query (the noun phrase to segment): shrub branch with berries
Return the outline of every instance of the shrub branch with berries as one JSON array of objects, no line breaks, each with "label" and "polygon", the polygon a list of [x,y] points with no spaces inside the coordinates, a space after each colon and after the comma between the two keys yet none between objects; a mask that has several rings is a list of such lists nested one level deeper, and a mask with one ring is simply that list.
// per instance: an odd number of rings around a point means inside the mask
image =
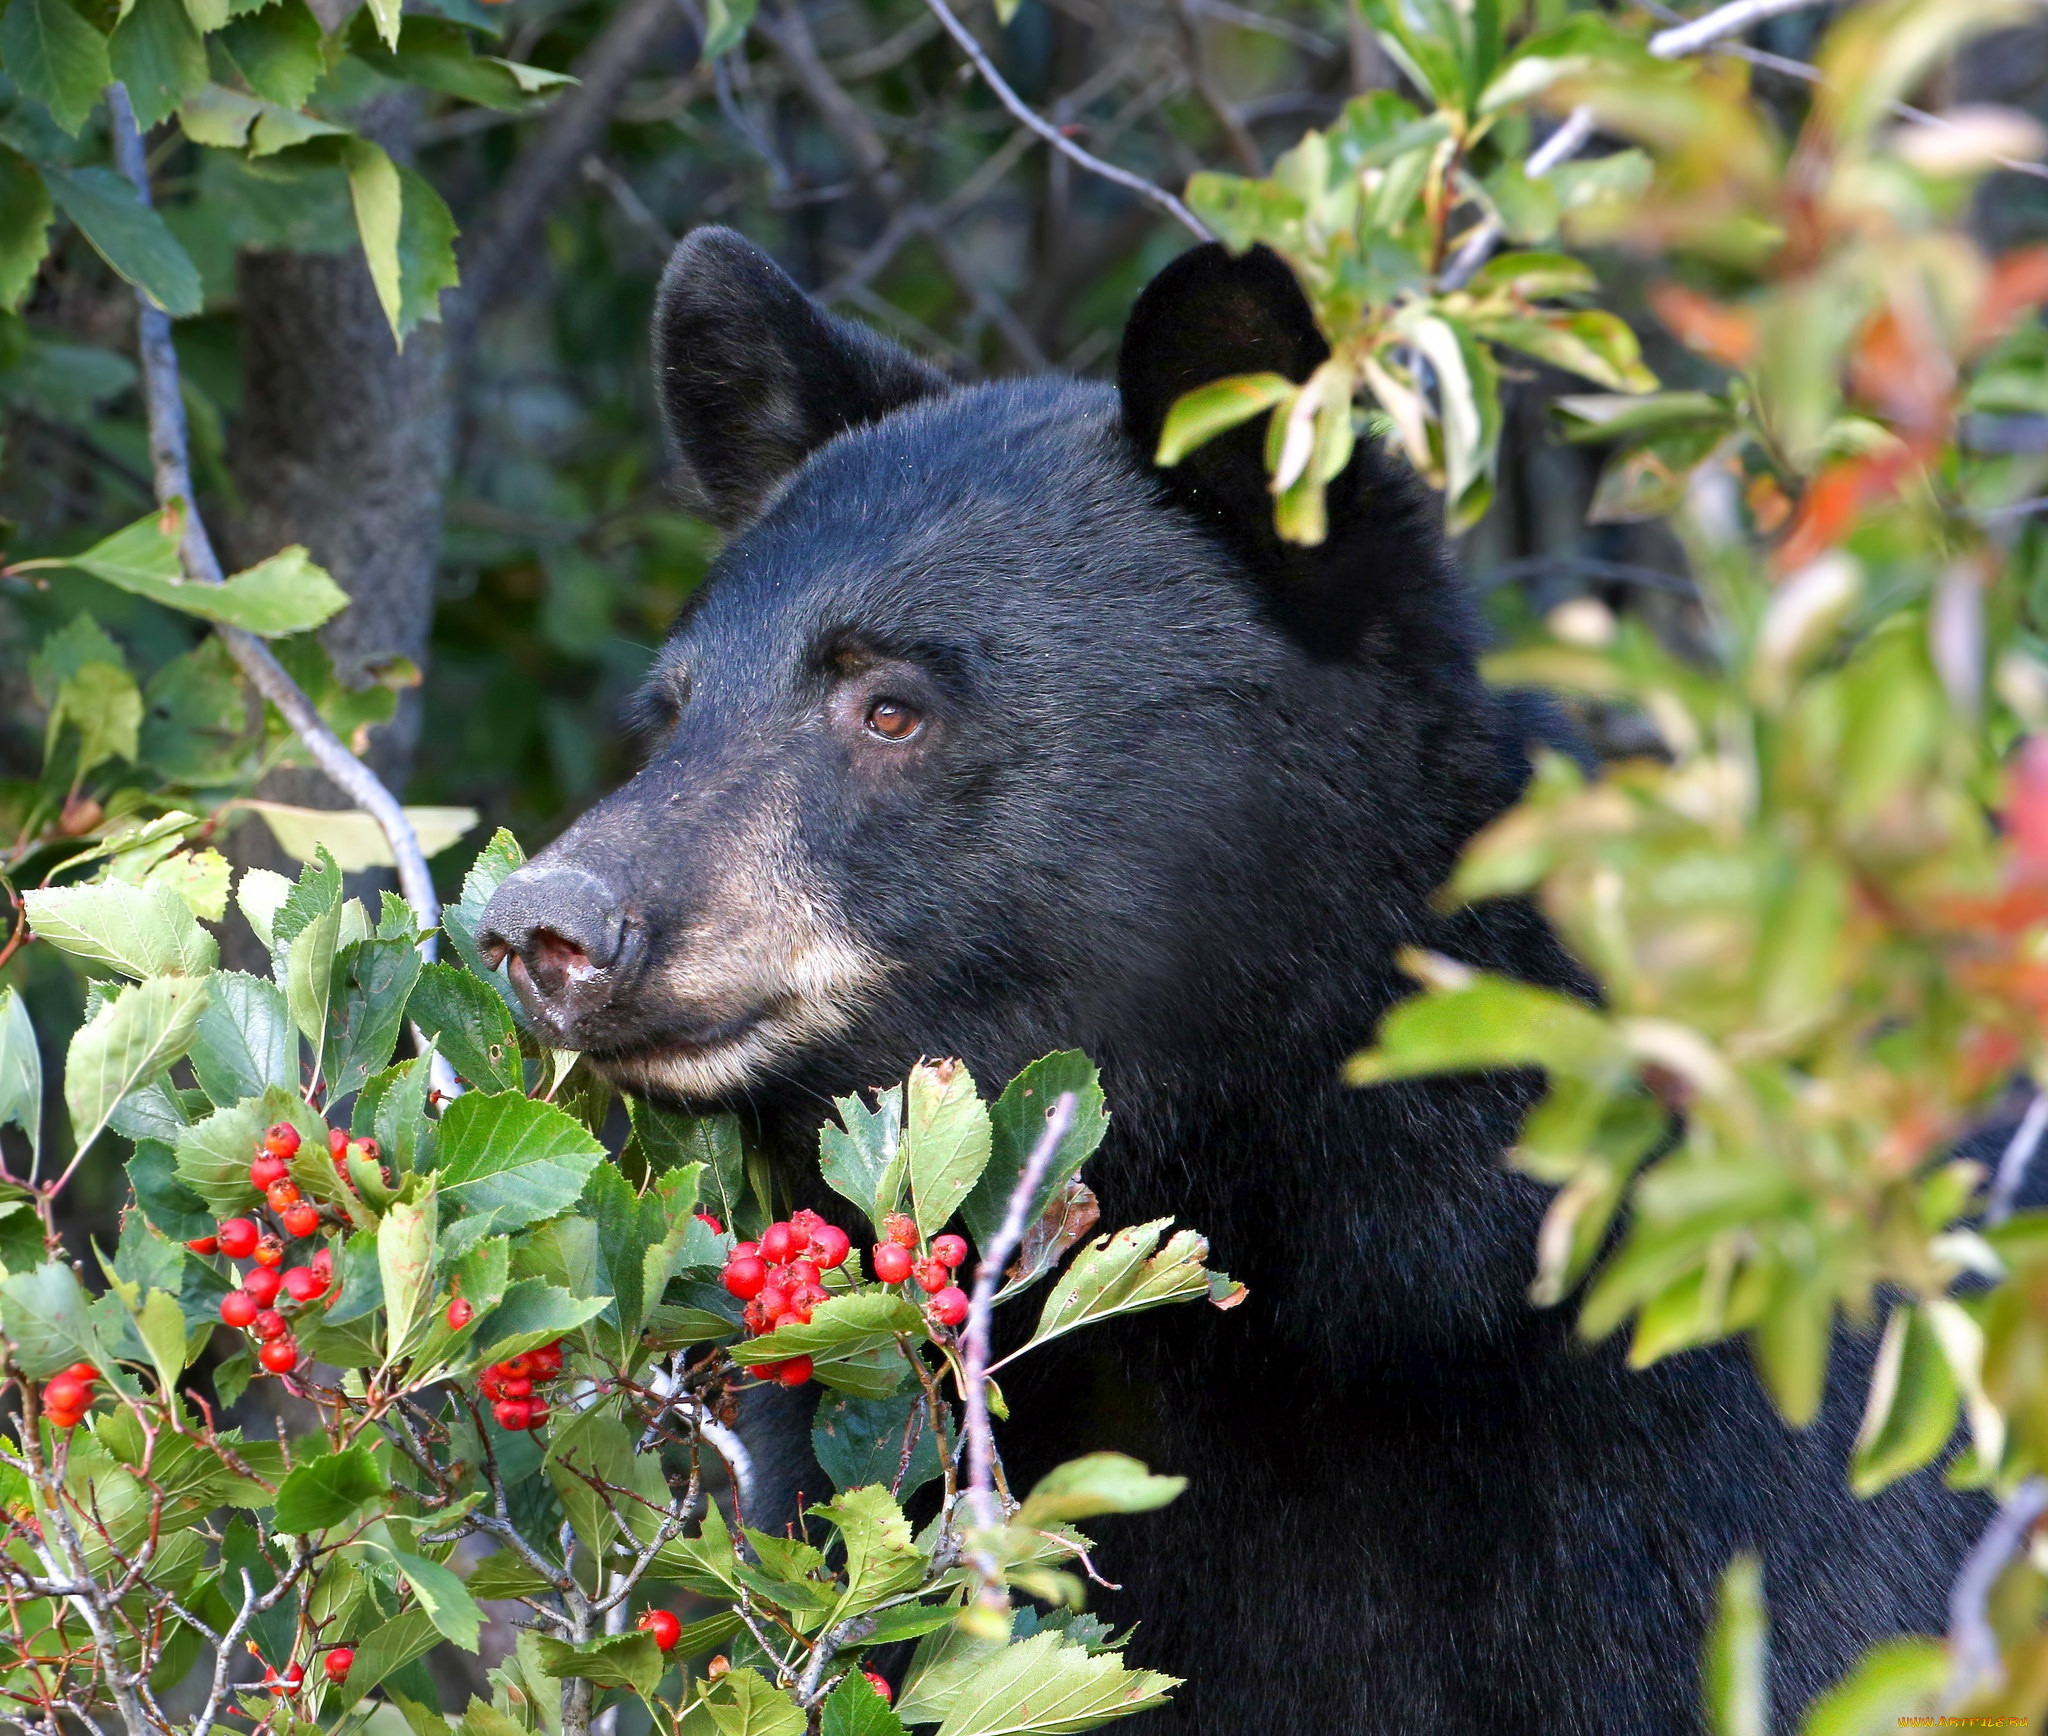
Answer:
[{"label": "shrub branch with berries", "polygon": [[[1076,1520],[1161,1506],[1182,1484],[1117,1455],[1094,1455],[1013,1492],[969,1379],[987,1383],[989,1312],[1059,1272],[1016,1356],[1086,1324],[1179,1300],[1236,1301],[1196,1233],[1153,1222],[1084,1244],[1098,1213],[1078,1173],[1108,1125],[1094,1068],[1078,1053],[1047,1056],[986,1103],[965,1067],[943,1060],[868,1098],[846,1097],[821,1137],[820,1168],[846,1222],[781,1205],[735,1123],[630,1102],[631,1137],[613,1162],[598,1137],[612,1094],[578,1056],[540,1047],[470,942],[481,907],[521,856],[500,833],[443,919],[461,965],[427,962],[410,910],[388,896],[375,925],[324,856],[294,882],[252,869],[235,895],[274,960],[271,979],[216,969],[217,944],[180,888],[215,870],[156,829],[94,863],[94,879],[30,895],[36,931],[95,977],[63,1083],[76,1149],[126,1139],[131,1197],[115,1247],[72,1262],[56,1239],[53,1204],[74,1168],[41,1180],[38,1051],[18,998],[0,995],[0,1109],[36,1146],[36,1167],[0,1176],[0,1342],[15,1413],[0,1434],[0,1715],[57,1735],[65,1716],[203,1736],[229,1715],[292,1732],[356,1719],[372,1696],[395,1703],[422,1736],[450,1736],[424,1657],[438,1643],[477,1649],[484,1599],[513,1600],[527,1612],[513,1651],[460,1721],[463,1736],[582,1736],[608,1706],[638,1696],[674,1734],[1078,1731],[1157,1703],[1175,1683],[1127,1663],[1081,1604],[1091,1545]],[[813,1443],[835,1491],[794,1520],[755,1511],[739,1428],[751,1388],[821,1388]],[[230,1423],[252,1381],[270,1379],[299,1434],[256,1439]],[[909,1640],[915,1653],[894,1685],[868,1660]],[[463,1083],[456,1096],[431,1087],[437,1059]]]}]

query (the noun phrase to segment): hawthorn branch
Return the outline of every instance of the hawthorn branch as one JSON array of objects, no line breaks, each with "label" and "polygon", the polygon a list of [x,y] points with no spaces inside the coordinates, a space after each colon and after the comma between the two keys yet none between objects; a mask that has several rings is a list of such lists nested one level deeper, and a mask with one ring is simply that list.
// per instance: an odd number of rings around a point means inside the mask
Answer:
[{"label": "hawthorn branch", "polygon": [[1085,150],[1028,105],[1005,80],[971,33],[944,0],[925,0],[928,7],[1003,107],[1017,120],[1063,156],[1086,171],[1124,188],[1171,216],[1201,241],[1214,240],[1213,234],[1177,196],[1144,177],[1106,161]]},{"label": "hawthorn branch", "polygon": [[2000,1157],[1983,1220],[1985,1227],[1993,1227],[2004,1222],[2014,1209],[2019,1191],[2048,1127],[2048,1093],[2037,1089],[2031,1098],[2022,1119]]},{"label": "hawthorn branch", "polygon": [[[433,960],[441,908],[416,833],[400,802],[376,775],[343,744],[262,639],[242,629],[221,625],[216,629],[239,668],[259,694],[280,712],[321,770],[359,807],[372,815],[385,835],[403,892],[427,938],[420,945],[425,958]],[[187,582],[219,586],[225,577],[197,506],[190,473],[188,433],[170,317],[138,289],[138,338],[154,488],[160,507],[184,513],[179,559]],[[105,90],[115,162],[145,208],[152,203],[145,147],[124,85],[117,80]]]},{"label": "hawthorn branch", "polygon": [[[1020,1244],[1030,1217],[1032,1204],[1064,1138],[1073,1125],[1077,1108],[1076,1093],[1061,1093],[1048,1115],[1046,1125],[1013,1189],[1000,1228],[982,1250],[962,1339],[969,1499],[976,1525],[992,1529],[999,1517],[993,1486],[994,1444],[987,1406],[986,1388],[992,1308],[1007,1262]],[[992,1561],[976,1562],[985,1580],[994,1581],[997,1573]]]},{"label": "hawthorn branch", "polygon": [[1987,1605],[1992,1586],[2036,1522],[2048,1511],[2048,1480],[2035,1476],[2025,1479],[2003,1503],[1964,1562],[1952,1587],[1949,1600],[1951,1672],[1946,1701],[1952,1705],[1962,1702],[1981,1685],[2002,1678],[1999,1644],[1988,1620]]}]

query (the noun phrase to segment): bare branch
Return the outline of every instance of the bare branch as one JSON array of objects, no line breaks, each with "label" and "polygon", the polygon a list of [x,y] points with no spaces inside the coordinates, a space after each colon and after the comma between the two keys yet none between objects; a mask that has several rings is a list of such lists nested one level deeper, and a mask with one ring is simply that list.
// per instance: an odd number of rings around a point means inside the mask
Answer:
[{"label": "bare branch", "polygon": [[2010,1216],[2030,1165],[2048,1128],[2048,1093],[2036,1089],[2020,1122],[2000,1158],[1983,1221],[1985,1227],[1995,1227]]},{"label": "bare branch", "polygon": [[2003,1679],[1999,1647],[1988,1620],[1987,1603],[1993,1585],[2030,1530],[2048,1508],[2048,1481],[2037,1475],[2024,1480],[2003,1503],[1967,1557],[1952,1586],[1949,1600],[1951,1672],[1946,1698],[1951,1705],[1962,1702],[1980,1686]]},{"label": "bare branch", "polygon": [[1680,58],[1732,36],[1738,35],[1753,25],[1784,14],[1813,7],[1820,0],[1729,0],[1729,3],[1686,23],[1665,30],[1650,38],[1649,52],[1662,59]]},{"label": "bare branch", "polygon": [[1214,81],[1192,0],[1169,0],[1191,84],[1218,123],[1238,162],[1248,175],[1258,176],[1264,173],[1263,157],[1245,122]]},{"label": "bare branch", "polygon": [[1024,102],[1002,77],[977,41],[944,0],[926,0],[928,6],[1005,109],[1054,149],[1081,168],[1130,191],[1170,215],[1200,240],[1213,240],[1212,233],[1179,198],[1145,178],[1103,160],[1086,151]]}]

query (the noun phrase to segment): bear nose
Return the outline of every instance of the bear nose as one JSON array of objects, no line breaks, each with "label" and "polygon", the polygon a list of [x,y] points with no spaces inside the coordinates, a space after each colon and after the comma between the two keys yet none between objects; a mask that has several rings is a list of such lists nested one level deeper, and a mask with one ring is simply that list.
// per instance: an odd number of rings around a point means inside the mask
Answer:
[{"label": "bear nose", "polygon": [[598,876],[577,867],[533,865],[510,876],[498,889],[485,910],[476,936],[480,952],[494,967],[510,958],[513,983],[534,1012],[567,1029],[577,1014],[595,1011],[610,995],[609,976],[625,962],[634,925],[611,890]]}]

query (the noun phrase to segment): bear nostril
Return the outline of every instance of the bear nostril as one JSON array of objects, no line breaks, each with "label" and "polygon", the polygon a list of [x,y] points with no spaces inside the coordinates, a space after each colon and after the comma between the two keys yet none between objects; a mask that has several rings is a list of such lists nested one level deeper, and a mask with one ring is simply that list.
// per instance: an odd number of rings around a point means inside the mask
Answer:
[{"label": "bear nostril", "polygon": [[534,929],[525,948],[529,970],[539,979],[543,976],[578,981],[588,978],[595,968],[584,946],[551,929],[543,927]]},{"label": "bear nostril", "polygon": [[509,943],[497,934],[479,936],[478,945],[479,954],[490,968],[495,969],[504,964],[511,951]]}]

